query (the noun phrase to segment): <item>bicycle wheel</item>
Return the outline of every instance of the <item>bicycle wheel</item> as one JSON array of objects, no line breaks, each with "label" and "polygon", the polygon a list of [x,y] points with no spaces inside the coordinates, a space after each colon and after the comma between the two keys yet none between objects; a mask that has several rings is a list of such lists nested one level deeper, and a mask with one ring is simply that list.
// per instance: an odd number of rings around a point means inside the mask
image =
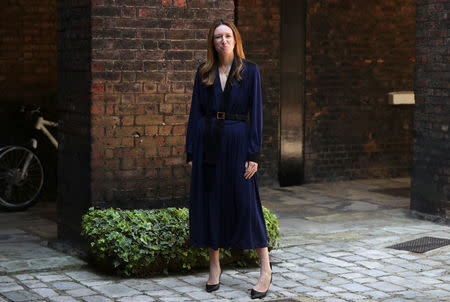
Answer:
[{"label": "bicycle wheel", "polygon": [[42,189],[44,181],[44,170],[38,157],[30,150],[24,147],[18,146],[10,146],[0,150],[0,207],[9,210],[23,210],[34,204],[37,200]]}]

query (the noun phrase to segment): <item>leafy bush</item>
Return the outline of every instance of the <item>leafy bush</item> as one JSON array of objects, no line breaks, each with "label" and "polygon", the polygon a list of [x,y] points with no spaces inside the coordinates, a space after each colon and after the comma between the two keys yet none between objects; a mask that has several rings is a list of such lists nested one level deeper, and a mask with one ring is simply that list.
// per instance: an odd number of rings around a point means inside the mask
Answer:
[{"label": "leafy bush", "polygon": [[[82,236],[87,239],[89,253],[93,261],[105,269],[112,271],[120,275],[131,276],[143,276],[153,273],[173,271],[187,271],[193,268],[202,267],[208,265],[208,253],[207,249],[194,248],[189,246],[189,213],[187,208],[173,208],[146,210],[97,209],[92,208],[82,217]],[[277,217],[263,206],[267,229],[269,250],[279,247],[279,231]],[[221,256],[223,263],[229,263],[235,261],[242,265],[255,260],[257,256],[254,250],[241,252],[236,256],[228,250],[221,250]]]}]

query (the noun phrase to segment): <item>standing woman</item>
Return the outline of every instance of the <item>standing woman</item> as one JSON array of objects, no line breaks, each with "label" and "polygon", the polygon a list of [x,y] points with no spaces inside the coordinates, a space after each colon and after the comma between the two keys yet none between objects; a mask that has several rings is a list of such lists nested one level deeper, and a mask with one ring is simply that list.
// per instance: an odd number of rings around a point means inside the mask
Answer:
[{"label": "standing woman", "polygon": [[240,34],[234,24],[220,20],[211,25],[208,37],[207,62],[199,66],[196,74],[186,139],[187,162],[192,168],[190,196],[190,240],[192,246],[209,248],[210,265],[209,278],[206,284],[206,291],[211,292],[219,289],[221,272],[218,249],[223,248],[256,249],[261,264],[259,280],[251,291],[251,298],[263,298],[270,287],[272,272],[269,260],[266,228],[259,193],[257,178],[258,161],[262,142],[262,102],[260,76],[258,68],[255,64],[245,60]]}]

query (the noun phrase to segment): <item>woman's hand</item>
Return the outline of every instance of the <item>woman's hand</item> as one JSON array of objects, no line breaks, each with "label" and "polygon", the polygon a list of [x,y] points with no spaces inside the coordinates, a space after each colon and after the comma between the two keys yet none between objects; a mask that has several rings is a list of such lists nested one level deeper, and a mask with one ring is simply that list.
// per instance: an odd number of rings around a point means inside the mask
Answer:
[{"label": "woman's hand", "polygon": [[245,166],[246,170],[244,174],[244,178],[246,179],[250,179],[257,171],[258,167],[258,163],[251,161],[246,161]]},{"label": "woman's hand", "polygon": [[192,169],[192,161],[189,161],[188,164]]}]

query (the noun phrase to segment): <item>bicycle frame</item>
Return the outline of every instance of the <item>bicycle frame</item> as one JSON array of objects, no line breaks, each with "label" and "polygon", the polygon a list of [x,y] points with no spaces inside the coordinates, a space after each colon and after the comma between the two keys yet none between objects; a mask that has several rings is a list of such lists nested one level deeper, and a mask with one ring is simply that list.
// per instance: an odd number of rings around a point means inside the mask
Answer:
[{"label": "bicycle frame", "polygon": [[33,154],[29,153],[31,154],[28,154],[26,159],[22,170],[20,175],[21,179],[24,179],[25,175],[28,171],[28,168],[31,161],[33,157]]},{"label": "bicycle frame", "polygon": [[43,117],[39,116],[35,126],[36,129],[41,131],[47,136],[50,141],[55,147],[56,148],[58,148],[58,142],[55,138],[48,130],[45,126],[58,127],[58,123],[49,121],[44,119]]}]

